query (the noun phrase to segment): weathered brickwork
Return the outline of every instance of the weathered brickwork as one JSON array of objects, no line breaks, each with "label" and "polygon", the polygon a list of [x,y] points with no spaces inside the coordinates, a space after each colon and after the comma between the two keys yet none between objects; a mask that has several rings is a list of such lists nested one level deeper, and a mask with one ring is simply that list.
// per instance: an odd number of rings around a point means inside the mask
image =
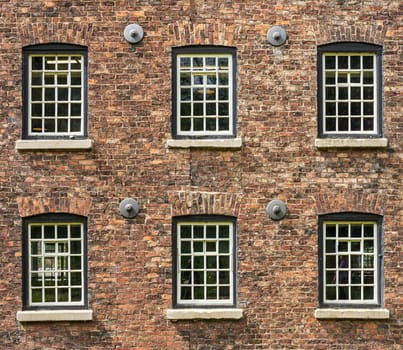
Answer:
[{"label": "weathered brickwork", "polygon": [[[206,0],[53,0],[0,0],[0,267],[0,349],[142,349],[146,350],[169,349],[216,350],[223,349],[400,349],[402,342],[402,201],[402,34],[403,6],[399,0],[312,0],[308,1]],[[89,305],[95,315],[90,322],[18,322],[15,314],[22,309],[22,219],[43,213],[68,213],[88,217],[88,273]],[[66,43],[86,46],[88,51],[88,133],[95,146],[89,151],[17,151],[16,144],[22,134],[22,50],[24,46],[42,43]],[[383,215],[384,237],[384,307],[390,311],[390,318],[383,320],[319,320],[313,315],[318,303],[318,215],[339,212],[361,212]],[[349,148],[317,149],[317,45],[341,41],[362,42],[383,45],[383,86],[384,136],[389,141],[386,148]],[[226,215],[237,217],[237,264],[238,306],[245,311],[241,320],[198,320],[173,322],[167,319],[166,310],[172,307],[172,217],[198,214]],[[166,141],[171,138],[172,94],[171,49],[186,45],[223,45],[237,48],[237,137],[242,138],[242,148],[233,150],[167,148]],[[273,198],[286,202],[288,212],[285,219],[273,222],[265,213],[266,206]],[[119,203],[128,196],[138,200],[141,212],[133,219],[126,219],[119,214]],[[136,45],[129,44],[123,37],[123,29],[130,23],[139,23],[145,31],[144,39]],[[274,47],[267,42],[266,33],[274,25],[282,25],[289,36],[284,46]]]}]

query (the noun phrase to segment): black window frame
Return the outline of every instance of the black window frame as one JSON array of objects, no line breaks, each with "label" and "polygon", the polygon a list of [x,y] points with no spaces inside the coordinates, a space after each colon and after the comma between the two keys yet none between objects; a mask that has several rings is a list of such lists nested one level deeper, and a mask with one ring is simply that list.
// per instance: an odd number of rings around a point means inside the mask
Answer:
[{"label": "black window frame", "polygon": [[[23,82],[22,97],[23,104],[22,105],[22,139],[43,139],[47,140],[58,139],[88,139],[88,48],[85,46],[73,44],[61,43],[47,43],[25,46],[22,50],[23,67],[22,78]],[[77,54],[82,55],[84,59],[83,66],[83,90],[83,121],[83,135],[29,135],[29,116],[28,114],[30,101],[29,98],[29,81],[30,77],[29,62],[29,57],[33,54],[52,54],[59,55],[70,54],[72,55]]]},{"label": "black window frame", "polygon": [[[203,308],[201,309],[232,308],[237,305],[237,270],[238,266],[237,251],[237,218],[232,216],[220,215],[202,215],[194,215],[174,216],[172,222],[172,252],[173,274],[172,303],[174,309]],[[227,303],[205,304],[188,302],[190,303],[178,303],[177,292],[178,294],[178,256],[177,251],[178,247],[177,226],[182,222],[206,223],[223,222],[227,222],[232,224],[233,231],[232,244],[232,282],[233,280],[232,291],[233,294],[232,303]]]},{"label": "black window frame", "polygon": [[[383,54],[383,47],[380,45],[370,43],[356,42],[337,42],[318,46],[317,51],[317,98],[318,120],[318,138],[379,138],[383,137]],[[377,116],[376,123],[377,133],[355,133],[351,132],[347,133],[339,132],[331,134],[328,134],[324,132],[323,87],[324,82],[323,71],[323,54],[327,53],[333,53],[337,54],[342,53],[372,53],[376,55],[376,65],[374,66],[374,70],[376,77],[377,86],[376,87],[376,95],[377,107],[376,112]]]},{"label": "black window frame", "polygon": [[[57,213],[53,213],[49,214],[41,214],[23,218],[22,227],[22,292],[23,310],[77,310],[88,309],[88,222],[87,217],[75,214]],[[29,249],[28,226],[31,224],[49,224],[66,223],[79,223],[83,225],[83,235],[82,239],[83,249],[83,279],[82,283],[83,301],[82,305],[31,305],[29,299],[29,280],[30,275],[28,258],[30,258]]]},{"label": "black window frame", "polygon": [[[346,308],[366,309],[379,308],[383,305],[384,299],[383,293],[384,289],[384,264],[383,221],[383,217],[380,215],[368,213],[354,212],[343,212],[339,213],[324,214],[319,216],[318,221],[318,286],[319,308],[337,308],[341,309]],[[378,299],[375,303],[344,303],[340,301],[332,303],[332,302],[324,302],[324,285],[325,281],[324,262],[324,235],[323,226],[326,221],[346,223],[347,222],[376,222],[377,228],[376,236],[374,239],[377,243],[378,250],[374,254],[374,258],[377,259],[377,280],[375,280]]]},{"label": "black window frame", "polygon": [[[226,46],[202,45],[190,45],[172,48],[172,110],[171,127],[172,137],[175,139],[228,139],[235,138],[237,134],[237,51],[236,47]],[[212,134],[208,135],[179,135],[178,130],[177,115],[179,107],[177,103],[177,89],[178,75],[177,56],[183,54],[195,55],[210,54],[227,54],[232,56],[232,69],[231,73],[232,77],[232,118],[232,133],[224,135],[216,135]]]}]

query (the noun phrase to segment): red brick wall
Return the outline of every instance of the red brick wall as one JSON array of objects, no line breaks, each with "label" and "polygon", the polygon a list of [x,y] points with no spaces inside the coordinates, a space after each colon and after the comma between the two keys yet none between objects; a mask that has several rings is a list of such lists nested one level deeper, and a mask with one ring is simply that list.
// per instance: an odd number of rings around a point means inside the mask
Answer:
[{"label": "red brick wall", "polygon": [[[401,152],[402,122],[401,112],[402,10],[400,1],[386,0],[264,1],[162,0],[0,1],[0,152],[0,349],[330,349],[399,349],[402,342],[401,329],[402,309],[401,246],[402,232]],[[88,216],[89,252],[89,297],[95,320],[85,323],[18,323],[14,317],[21,308],[21,225],[23,217],[47,212],[66,212]],[[85,45],[89,51],[89,134],[95,147],[87,152],[46,151],[42,152],[17,152],[14,144],[21,136],[22,46],[49,42],[61,42]],[[385,307],[391,311],[391,319],[382,321],[316,320],[313,312],[318,305],[317,218],[320,214],[343,211],[361,211],[384,215],[385,275]],[[346,149],[318,150],[313,146],[317,131],[316,46],[337,41],[360,41],[384,45],[384,133],[390,145],[385,149]],[[164,313],[172,304],[171,216],[188,214],[224,214],[238,217],[238,299],[245,316],[241,321],[168,321]],[[192,44],[236,46],[238,59],[238,135],[243,141],[242,149],[229,151],[166,149],[166,140],[171,138],[171,47]],[[274,197],[283,200],[290,211],[284,221],[274,222],[267,218],[264,209]],[[140,202],[140,214],[128,221],[119,215],[118,206],[124,197],[134,197]],[[283,25],[290,37],[284,46],[274,48],[267,43],[266,32],[274,25]],[[129,23],[139,23],[146,32],[143,41],[133,47],[124,40],[122,32]]]}]

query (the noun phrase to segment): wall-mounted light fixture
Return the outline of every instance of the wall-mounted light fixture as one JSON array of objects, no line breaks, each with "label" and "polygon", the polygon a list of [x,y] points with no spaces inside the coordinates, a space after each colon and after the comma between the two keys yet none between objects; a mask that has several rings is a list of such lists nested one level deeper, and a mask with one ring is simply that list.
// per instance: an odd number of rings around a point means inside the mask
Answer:
[{"label": "wall-mounted light fixture", "polygon": [[287,213],[287,208],[283,201],[277,200],[272,200],[267,206],[265,211],[266,211],[267,216],[269,217],[273,220],[280,220],[284,218]]},{"label": "wall-mounted light fixture", "polygon": [[138,202],[134,199],[130,198],[127,198],[120,202],[119,209],[120,214],[126,218],[132,218],[136,216],[138,214],[139,210],[139,206]]},{"label": "wall-mounted light fixture", "polygon": [[124,30],[124,38],[130,43],[134,44],[139,42],[143,39],[144,33],[144,32],[141,26],[137,24],[130,24],[129,26],[128,24]]},{"label": "wall-mounted light fixture", "polygon": [[286,32],[284,28],[280,26],[274,26],[268,30],[267,35],[267,39],[270,44],[274,46],[280,46],[284,44],[288,37]]}]

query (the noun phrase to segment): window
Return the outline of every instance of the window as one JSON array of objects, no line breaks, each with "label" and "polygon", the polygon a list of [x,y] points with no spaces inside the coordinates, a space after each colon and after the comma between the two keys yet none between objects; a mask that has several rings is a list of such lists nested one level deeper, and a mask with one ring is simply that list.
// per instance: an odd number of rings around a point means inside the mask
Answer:
[{"label": "window", "polygon": [[235,137],[236,121],[236,49],[226,47],[214,47],[192,46],[192,47],[173,48],[173,137],[178,138],[202,138]]},{"label": "window", "polygon": [[235,268],[236,264],[235,257],[235,218],[221,217],[189,216],[191,217],[179,217],[174,219],[173,239],[174,247],[174,306],[184,307],[189,306],[197,307],[210,306],[234,306],[236,302],[235,297],[235,279],[236,273]]},{"label": "window", "polygon": [[87,49],[80,46],[64,44],[46,44],[26,47],[23,51],[24,67],[23,77],[24,81],[24,105],[23,138],[27,139],[44,138],[87,138]]},{"label": "window", "polygon": [[23,291],[24,309],[36,309],[85,308],[87,304],[87,235],[86,218],[79,216],[62,214],[64,215],[41,215],[28,218],[24,220],[23,243],[23,261],[24,269],[23,282],[24,286]]},{"label": "window", "polygon": [[319,254],[320,276],[319,280],[320,288],[320,306],[361,307],[380,306],[382,301],[381,288],[382,273],[383,269],[382,262],[382,222],[381,217],[374,215],[353,213],[322,215],[319,220]]},{"label": "window", "polygon": [[318,108],[319,114],[318,131],[319,137],[348,137],[360,138],[382,137],[382,47],[375,45],[359,43],[335,43],[318,47]]}]

